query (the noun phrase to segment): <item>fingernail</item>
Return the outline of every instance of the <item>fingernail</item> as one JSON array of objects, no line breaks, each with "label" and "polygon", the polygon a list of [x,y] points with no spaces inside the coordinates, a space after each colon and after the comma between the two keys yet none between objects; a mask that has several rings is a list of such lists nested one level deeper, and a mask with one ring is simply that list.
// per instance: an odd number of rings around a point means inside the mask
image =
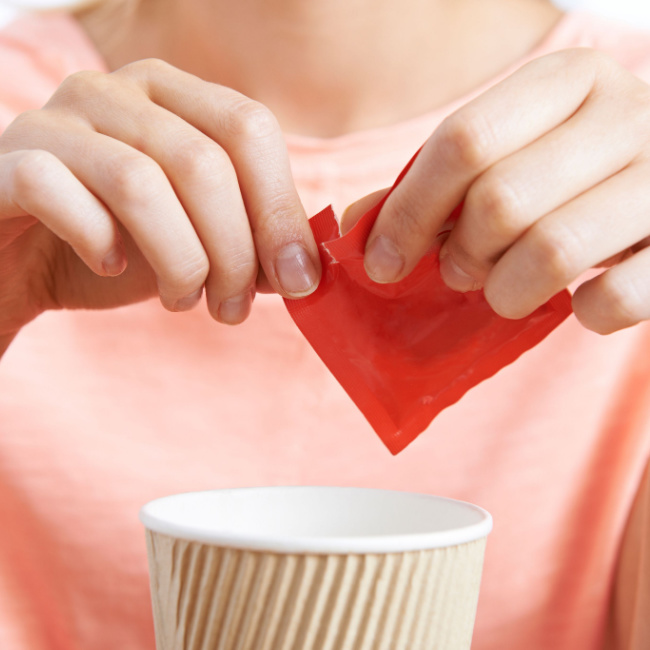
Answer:
[{"label": "fingernail", "polygon": [[370,245],[366,252],[364,260],[366,271],[372,280],[379,283],[387,283],[395,281],[399,276],[403,269],[405,264],[404,258],[397,247],[392,240],[380,234]]},{"label": "fingernail", "polygon": [[463,292],[475,291],[481,288],[481,284],[476,280],[460,268],[453,260],[444,247],[440,253],[439,257],[440,261],[440,269],[441,275],[445,283],[450,288],[456,291]]},{"label": "fingernail", "polygon": [[284,291],[290,294],[297,295],[306,294],[316,285],[318,278],[317,271],[305,249],[297,243],[291,243],[284,247],[280,252],[275,263],[275,268],[278,280]]},{"label": "fingernail", "polygon": [[102,266],[106,275],[111,276],[116,276],[122,273],[126,267],[127,263],[126,257],[120,246],[114,246],[109,252],[102,261]]},{"label": "fingernail", "polygon": [[253,293],[248,293],[234,297],[222,302],[219,307],[218,315],[220,321],[226,324],[235,325],[244,321],[250,313],[253,297]]},{"label": "fingernail", "polygon": [[202,287],[200,289],[180,299],[175,302],[173,307],[173,311],[187,311],[194,307],[199,301],[201,297],[202,293]]}]

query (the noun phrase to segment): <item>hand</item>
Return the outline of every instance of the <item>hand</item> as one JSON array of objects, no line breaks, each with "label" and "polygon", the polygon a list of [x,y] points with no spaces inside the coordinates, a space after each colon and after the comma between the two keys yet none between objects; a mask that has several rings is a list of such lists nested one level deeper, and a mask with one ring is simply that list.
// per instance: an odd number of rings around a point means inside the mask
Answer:
[{"label": "hand", "polygon": [[176,312],[193,308],[205,288],[210,314],[223,323],[237,324],[247,318],[256,288],[273,290],[288,298],[307,295],[315,289],[321,272],[318,252],[291,176],[284,141],[276,120],[266,108],[227,88],[208,83],[154,59],[131,64],[109,75],[85,71],[67,79],[43,109],[20,114],[0,138],[0,337],[15,331],[46,308],[105,308],[127,304],[159,294],[164,307]]},{"label": "hand", "polygon": [[[464,201],[462,212],[440,252],[442,276],[450,288],[465,292],[483,287],[486,298],[498,314],[512,319],[526,316],[589,269],[603,265],[612,267],[580,285],[573,297],[574,313],[586,327],[604,335],[650,318],[650,216],[650,87],[602,54],[583,48],[555,53],[533,61],[444,120],[424,146],[415,163],[383,207],[367,243],[365,263],[369,276],[379,282],[393,282],[407,275],[433,243],[441,227],[455,206]],[[349,228],[363,210],[354,205],[345,216],[344,230]]]}]

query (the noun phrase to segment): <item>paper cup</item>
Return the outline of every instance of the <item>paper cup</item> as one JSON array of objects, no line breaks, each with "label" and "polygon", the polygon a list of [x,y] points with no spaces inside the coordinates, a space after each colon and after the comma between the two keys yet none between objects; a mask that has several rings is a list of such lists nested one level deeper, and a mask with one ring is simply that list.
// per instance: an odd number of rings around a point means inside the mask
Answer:
[{"label": "paper cup", "polygon": [[277,487],[236,489],[180,494],[149,502],[139,515],[146,528],[157,650],[469,650],[476,611],[486,538],[492,527],[491,515],[477,506],[436,496],[368,489],[316,487]]}]

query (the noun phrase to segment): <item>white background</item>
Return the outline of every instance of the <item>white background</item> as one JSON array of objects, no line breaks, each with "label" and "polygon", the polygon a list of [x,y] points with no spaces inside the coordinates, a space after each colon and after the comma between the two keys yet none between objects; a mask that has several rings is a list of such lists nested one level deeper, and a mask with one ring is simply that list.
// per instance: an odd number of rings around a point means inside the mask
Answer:
[{"label": "white background", "polygon": [[[650,0],[554,0],[556,4],[564,9],[580,9],[587,10],[625,21],[639,27],[650,29]],[[37,7],[62,6],[66,4],[66,0],[0,0],[0,25],[15,15],[17,8],[26,7]],[[74,0],[68,0],[69,4],[74,4]]]}]

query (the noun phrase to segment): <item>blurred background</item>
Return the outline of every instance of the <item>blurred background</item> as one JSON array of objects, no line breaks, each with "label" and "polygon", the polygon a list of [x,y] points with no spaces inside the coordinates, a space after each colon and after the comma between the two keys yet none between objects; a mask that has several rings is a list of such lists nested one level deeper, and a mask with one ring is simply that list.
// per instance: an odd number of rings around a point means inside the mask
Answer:
[{"label": "blurred background", "polygon": [[[591,11],[611,18],[629,23],[638,27],[650,30],[650,0],[553,0],[558,6],[564,9],[577,9]],[[0,25],[5,23],[13,17],[23,8],[45,8],[54,6],[58,7],[75,4],[75,0],[0,0]]]},{"label": "blurred background", "polygon": [[554,4],[566,10],[572,9],[584,10],[603,15],[626,22],[639,27],[650,30],[650,4],[649,0],[553,0]]}]

